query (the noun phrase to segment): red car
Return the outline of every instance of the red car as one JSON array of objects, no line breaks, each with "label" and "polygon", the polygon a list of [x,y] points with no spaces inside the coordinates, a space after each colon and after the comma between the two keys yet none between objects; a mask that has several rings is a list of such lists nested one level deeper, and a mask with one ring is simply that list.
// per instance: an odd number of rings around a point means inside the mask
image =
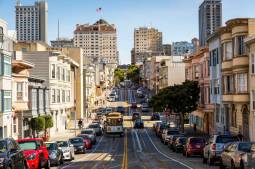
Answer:
[{"label": "red car", "polygon": [[49,169],[50,167],[50,161],[48,156],[48,152],[45,144],[41,138],[28,138],[26,139],[21,139],[17,140],[18,143],[22,150],[24,155],[27,160],[27,163],[29,167],[29,169],[35,169],[42,168]]},{"label": "red car", "polygon": [[90,138],[89,135],[85,134],[80,134],[76,137],[82,137],[85,145],[86,149],[91,149],[92,147],[92,143]]},{"label": "red car", "polygon": [[184,145],[183,151],[183,155],[187,157],[194,155],[201,155],[202,157],[203,153],[203,150],[205,146],[206,141],[205,140],[204,138],[198,137],[191,137],[189,138],[188,139],[186,145]]}]

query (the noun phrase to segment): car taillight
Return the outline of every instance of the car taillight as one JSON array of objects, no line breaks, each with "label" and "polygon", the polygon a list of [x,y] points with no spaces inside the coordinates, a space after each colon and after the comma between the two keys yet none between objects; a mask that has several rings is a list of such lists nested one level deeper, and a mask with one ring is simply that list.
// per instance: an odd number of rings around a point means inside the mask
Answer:
[{"label": "car taillight", "polygon": [[211,150],[214,151],[216,151],[216,144],[212,144],[211,146]]}]

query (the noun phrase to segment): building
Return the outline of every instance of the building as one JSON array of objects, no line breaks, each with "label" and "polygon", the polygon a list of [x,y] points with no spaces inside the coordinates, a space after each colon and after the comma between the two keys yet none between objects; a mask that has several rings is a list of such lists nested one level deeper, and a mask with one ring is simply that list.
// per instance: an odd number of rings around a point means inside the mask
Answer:
[{"label": "building", "polygon": [[250,95],[249,118],[249,137],[251,141],[255,141],[255,103],[255,65],[255,35],[254,35],[247,37],[245,40],[246,45],[248,50],[249,64],[248,84],[249,87],[248,91]]},{"label": "building", "polygon": [[183,56],[187,54],[195,52],[194,51],[194,46],[193,44],[186,41],[182,41],[180,42],[173,42],[172,45],[171,50],[171,54],[174,56]]},{"label": "building", "polygon": [[192,45],[193,43],[194,48],[194,52],[198,51],[199,49],[199,39],[195,38],[194,37],[191,41]]},{"label": "building", "polygon": [[163,44],[162,47],[162,51],[163,55],[170,56],[171,56],[171,44]]},{"label": "building", "polygon": [[197,110],[192,112],[190,118],[190,123],[192,124],[196,124],[197,128],[200,130],[209,134],[213,134],[214,132],[214,105],[211,104],[210,99],[210,79],[209,58],[209,52],[208,48],[200,48],[197,52],[189,55],[185,57],[184,61],[185,65],[185,74],[186,80],[198,81],[200,90],[200,96],[198,105]]},{"label": "building", "polygon": [[134,62],[137,64],[142,64],[144,60],[148,57],[152,56],[161,55],[162,51],[162,32],[159,32],[157,29],[153,28],[143,27],[139,27],[141,28],[136,28],[134,31]]},{"label": "building", "polygon": [[134,48],[132,48],[131,53],[131,64],[133,64],[134,66],[135,62],[135,52]]},{"label": "building", "polygon": [[12,135],[13,114],[12,109],[12,66],[11,68],[12,61],[13,47],[14,39],[10,38],[8,34],[8,23],[4,20],[0,19],[0,54],[1,60],[0,60],[2,67],[1,66],[0,77],[0,82],[1,98],[0,96],[1,101],[0,112],[1,110],[0,119],[0,138],[11,137]]},{"label": "building", "polygon": [[199,43],[201,47],[204,47],[206,44],[207,39],[209,36],[211,34],[219,27],[222,25],[222,5],[221,0],[204,0],[202,4],[199,7]]},{"label": "building", "polygon": [[46,43],[47,43],[48,25],[48,5],[46,1],[42,0],[40,1],[36,1],[34,5],[23,5],[18,1],[16,5],[16,22],[17,40],[20,41],[42,41]]},{"label": "building", "polygon": [[13,120],[12,127],[13,128],[12,132],[12,137],[16,139],[20,138],[24,138],[24,128],[28,126],[24,126],[24,122],[23,124],[25,118],[24,114],[29,110],[29,99],[31,99],[28,92],[29,91],[28,86],[28,79],[30,75],[29,69],[31,69],[35,66],[33,64],[22,59],[22,53],[20,52],[15,52],[15,58],[13,58],[12,65],[12,107],[14,112],[13,116]]},{"label": "building", "polygon": [[23,58],[28,61],[33,63],[36,68],[31,70],[31,76],[42,77],[40,78],[45,79],[45,84],[47,88],[49,88],[50,101],[49,105],[50,113],[53,118],[53,122],[54,126],[50,130],[50,134],[52,134],[65,131],[68,127],[72,116],[72,112],[75,108],[75,98],[74,100],[75,95],[76,85],[75,87],[76,78],[75,74],[76,70],[80,65],[63,52],[59,51],[29,51],[27,52],[23,52]]},{"label": "building", "polygon": [[[77,24],[75,29],[74,32],[74,46],[83,48],[84,55],[84,64],[97,62],[104,63],[114,64],[117,66],[119,62],[117,46],[117,37],[116,30],[117,32],[115,25],[109,23],[102,19],[101,19],[92,25],[88,24],[81,25]],[[87,57],[90,60],[86,60]]]},{"label": "building", "polygon": [[74,47],[74,44],[73,39],[63,38],[58,38],[60,39],[52,40],[51,43],[51,47],[56,48],[70,48]]},{"label": "building", "polygon": [[[215,133],[224,133],[229,130],[229,126],[227,125],[228,121],[228,116],[224,114],[222,100],[222,87],[223,89],[222,80],[222,75],[221,71],[222,65],[222,59],[221,54],[222,56],[221,49],[222,49],[221,40],[220,36],[218,32],[216,32],[211,35],[210,36],[207,42],[209,47],[209,51],[210,59],[209,58],[210,64],[210,93],[211,91],[210,98],[211,104],[213,104],[215,108],[214,114],[215,124]],[[231,51],[228,51],[228,55],[231,55]],[[231,90],[233,89],[229,89],[227,90]],[[227,44],[230,45],[232,44]]]},{"label": "building", "polygon": [[168,59],[162,60],[160,64],[159,73],[160,73],[159,84],[159,89],[162,89],[169,86],[173,86],[178,84],[182,84],[185,80],[185,62],[184,64],[182,60],[185,58],[182,56],[172,56]]}]

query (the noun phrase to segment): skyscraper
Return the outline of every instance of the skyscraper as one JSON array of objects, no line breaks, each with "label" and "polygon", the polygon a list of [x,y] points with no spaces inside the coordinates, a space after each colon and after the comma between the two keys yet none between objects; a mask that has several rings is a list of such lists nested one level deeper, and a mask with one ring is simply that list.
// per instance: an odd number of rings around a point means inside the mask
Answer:
[{"label": "skyscraper", "polygon": [[208,36],[214,32],[216,28],[220,27],[222,24],[222,5],[221,0],[204,0],[204,2],[200,5],[199,10],[199,43],[201,47],[203,47],[207,44],[206,43]]},{"label": "skyscraper", "polygon": [[47,37],[48,29],[47,31],[48,23],[48,7],[47,3],[43,0],[39,1],[36,1],[34,5],[23,5],[18,1],[17,0],[16,9],[16,22],[17,40],[20,41],[42,41],[46,43],[47,43]]},{"label": "skyscraper", "polygon": [[160,55],[162,52],[162,32],[159,32],[157,29],[153,28],[143,27],[139,27],[141,28],[136,28],[134,31],[134,57],[135,63],[142,63],[147,56]]},{"label": "skyscraper", "polygon": [[83,54],[85,62],[86,62],[87,57],[90,61],[96,60],[102,63],[107,63],[118,64],[119,61],[117,47],[117,38],[116,29],[115,25],[109,23],[102,19],[101,19],[92,25],[88,24],[81,25],[77,24],[74,33],[74,46],[83,48],[84,53]]}]

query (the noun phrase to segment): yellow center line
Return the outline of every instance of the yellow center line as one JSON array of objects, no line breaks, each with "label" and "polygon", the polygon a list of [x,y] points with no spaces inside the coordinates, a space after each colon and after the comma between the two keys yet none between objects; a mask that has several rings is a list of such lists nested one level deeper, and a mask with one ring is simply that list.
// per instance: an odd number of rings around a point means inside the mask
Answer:
[{"label": "yellow center line", "polygon": [[124,149],[122,163],[122,169],[128,169],[128,149],[127,144],[128,146],[127,141],[127,130],[125,130],[124,143]]}]

